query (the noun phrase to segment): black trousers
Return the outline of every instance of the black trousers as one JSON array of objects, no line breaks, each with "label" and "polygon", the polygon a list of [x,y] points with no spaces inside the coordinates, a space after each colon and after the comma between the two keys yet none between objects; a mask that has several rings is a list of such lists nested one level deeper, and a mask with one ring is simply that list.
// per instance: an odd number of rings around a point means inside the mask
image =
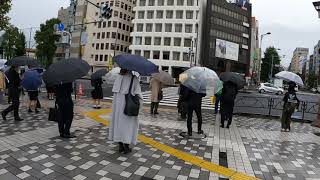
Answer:
[{"label": "black trousers", "polygon": [[198,131],[201,131],[202,129],[202,119],[201,104],[199,105],[200,104],[190,105],[189,103],[188,107],[187,118],[187,123],[188,133],[191,133],[192,131],[192,123],[193,111],[195,111],[197,117],[198,123]]},{"label": "black trousers", "polygon": [[70,130],[73,119],[74,112],[73,111],[73,107],[74,107],[72,99],[71,98],[69,99],[63,99],[57,100],[58,109],[59,113],[59,118],[58,123],[59,133],[62,135],[70,135]]},{"label": "black trousers", "polygon": [[228,121],[227,127],[228,126],[230,126],[232,122],[233,112],[234,104],[228,104],[222,103],[221,106],[221,112],[220,110],[221,116],[221,125],[224,126],[224,122],[227,121]]},{"label": "black trousers", "polygon": [[153,114],[158,113],[158,110],[159,102],[151,102],[151,109],[150,113]]},{"label": "black trousers", "polygon": [[19,88],[9,88],[9,93],[12,103],[10,106],[3,111],[3,114],[6,116],[9,112],[14,111],[14,117],[15,119],[19,119],[20,118],[19,115],[19,104],[20,106],[19,98],[20,92]]}]

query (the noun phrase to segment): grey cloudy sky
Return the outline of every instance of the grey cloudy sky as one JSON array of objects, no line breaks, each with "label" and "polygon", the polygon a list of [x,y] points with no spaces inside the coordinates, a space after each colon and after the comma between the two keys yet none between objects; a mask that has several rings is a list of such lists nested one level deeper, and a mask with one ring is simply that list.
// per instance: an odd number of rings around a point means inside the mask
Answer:
[{"label": "grey cloudy sky", "polygon": [[[310,48],[310,53],[312,53],[314,46],[320,38],[320,19],[318,19],[317,14],[312,4],[312,0],[250,0],[253,4],[253,13],[258,19],[260,23],[260,33],[270,32],[273,34],[268,37],[265,37],[263,43],[263,47],[272,46],[282,49],[280,53],[286,55],[286,56],[282,63],[287,66],[290,62],[293,50],[297,47],[305,47]],[[56,17],[58,11],[61,6],[66,6],[69,4],[69,0],[13,0],[13,6],[10,13],[11,23],[21,28],[37,27],[46,20],[53,17]]]}]

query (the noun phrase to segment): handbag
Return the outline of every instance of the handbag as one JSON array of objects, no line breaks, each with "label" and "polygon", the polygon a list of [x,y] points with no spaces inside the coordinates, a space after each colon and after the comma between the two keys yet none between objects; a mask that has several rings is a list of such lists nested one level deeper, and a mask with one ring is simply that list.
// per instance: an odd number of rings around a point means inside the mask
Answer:
[{"label": "handbag", "polygon": [[124,114],[128,116],[138,116],[140,107],[140,103],[139,96],[137,95],[133,96],[131,93],[132,86],[133,82],[134,76],[132,76],[131,80],[128,94],[125,95],[125,100],[126,102],[124,110]]},{"label": "handbag", "polygon": [[55,107],[54,108],[50,108],[49,111],[49,115],[48,120],[51,121],[58,122],[59,120],[59,113],[58,108],[56,103],[55,102]]},{"label": "handbag", "polygon": [[160,102],[163,98],[163,91],[161,89],[158,94],[158,99]]}]

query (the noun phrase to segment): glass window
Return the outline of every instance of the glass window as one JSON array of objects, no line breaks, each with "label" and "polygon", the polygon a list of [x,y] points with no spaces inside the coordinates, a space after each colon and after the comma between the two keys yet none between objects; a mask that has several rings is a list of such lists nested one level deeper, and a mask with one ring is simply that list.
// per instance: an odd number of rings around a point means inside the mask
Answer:
[{"label": "glass window", "polygon": [[102,50],[104,50],[104,43],[101,43],[100,48]]},{"label": "glass window", "polygon": [[108,55],[104,55],[104,61],[107,61],[108,59]]},{"label": "glass window", "polygon": [[183,6],[184,4],[184,0],[177,0],[177,5],[179,6]]},{"label": "glass window", "polygon": [[183,61],[189,61],[188,53],[183,53]]},{"label": "glass window", "polygon": [[141,6],[145,6],[146,4],[146,0],[140,0],[139,6],[140,5]]},{"label": "glass window", "polygon": [[149,4],[147,5],[151,6],[154,6],[155,4],[155,0],[149,0]]},{"label": "glass window", "polygon": [[103,57],[105,56],[101,55],[100,56],[100,61],[103,61]]},{"label": "glass window", "polygon": [[163,6],[164,4],[164,0],[158,0],[158,6]]},{"label": "glass window", "polygon": [[165,32],[172,32],[172,24],[165,24]]},{"label": "glass window", "polygon": [[164,11],[161,10],[157,11],[157,15],[155,16],[159,19],[163,18],[163,12]]},{"label": "glass window", "polygon": [[114,11],[114,17],[118,17],[119,13],[118,11]]},{"label": "glass window", "polygon": [[100,39],[100,33],[97,33],[97,39]]},{"label": "glass window", "polygon": [[194,4],[194,0],[187,0],[187,5],[189,6],[193,6]]},{"label": "glass window", "polygon": [[175,32],[182,32],[182,24],[175,24]]},{"label": "glass window", "polygon": [[142,37],[135,37],[135,45],[142,45]]},{"label": "glass window", "polygon": [[155,37],[154,40],[154,45],[161,45],[161,37]]},{"label": "glass window", "polygon": [[106,38],[110,38],[110,32],[107,32],[106,34]]},{"label": "glass window", "polygon": [[116,32],[112,32],[112,38],[115,39],[116,37]]},{"label": "glass window", "polygon": [[189,39],[185,38],[184,41],[184,47],[191,47],[191,39]]},{"label": "glass window", "polygon": [[179,61],[180,59],[180,52],[173,52],[173,60],[175,60]]},{"label": "glass window", "polygon": [[169,37],[165,37],[164,40],[164,45],[167,46],[171,46],[171,38]]},{"label": "glass window", "polygon": [[167,0],[167,5],[169,6],[173,6],[174,4],[174,0]]},{"label": "glass window", "polygon": [[137,24],[137,32],[143,32],[143,24],[142,23],[140,24],[141,23]]},{"label": "glass window", "polygon": [[108,27],[111,27],[111,21],[108,21]]},{"label": "glass window", "polygon": [[120,21],[118,24],[118,28],[121,29],[122,25],[122,23]]},{"label": "glass window", "polygon": [[113,21],[113,27],[117,27],[117,21]]},{"label": "glass window", "polygon": [[98,57],[99,59],[98,55],[95,55],[95,61],[98,61]]},{"label": "glass window", "polygon": [[138,19],[144,19],[144,16],[145,12],[143,11],[139,11],[138,14]]},{"label": "glass window", "polygon": [[139,55],[140,57],[141,53],[141,50],[135,50],[135,55]]},{"label": "glass window", "polygon": [[151,37],[145,37],[145,45],[151,45]]},{"label": "glass window", "polygon": [[174,46],[181,46],[181,38],[174,38]]},{"label": "glass window", "polygon": [[107,28],[106,27],[107,22],[105,20],[103,23],[103,28]]},{"label": "glass window", "polygon": [[156,27],[155,32],[162,32],[162,24],[156,24]]},{"label": "glass window", "polygon": [[102,32],[101,38],[104,39],[105,39],[105,32]]},{"label": "glass window", "polygon": [[107,44],[105,46],[107,51],[109,48],[109,43],[105,43]]},{"label": "glass window", "polygon": [[188,33],[192,33],[192,29],[193,25],[191,24],[186,24],[185,27],[185,32]]},{"label": "glass window", "polygon": [[96,50],[100,50],[99,49],[100,44],[98,42],[96,45]]},{"label": "glass window", "polygon": [[147,19],[153,19],[154,13],[154,11],[147,11]]},{"label": "glass window", "polygon": [[163,60],[169,60],[170,56],[170,52],[168,51],[164,51],[163,54]]},{"label": "glass window", "polygon": [[183,19],[183,11],[181,10],[177,10],[176,13],[176,19]]},{"label": "glass window", "polygon": [[144,57],[147,59],[151,58],[150,57],[150,51],[144,51]]},{"label": "glass window", "polygon": [[153,24],[146,24],[146,32],[152,32]]},{"label": "glass window", "polygon": [[186,11],[186,19],[193,19],[193,11]]},{"label": "glass window", "polygon": [[169,10],[167,10],[166,13],[166,18],[168,19],[172,19],[173,17],[173,11]]},{"label": "glass window", "polygon": [[160,57],[160,51],[153,51],[153,59],[159,59]]}]

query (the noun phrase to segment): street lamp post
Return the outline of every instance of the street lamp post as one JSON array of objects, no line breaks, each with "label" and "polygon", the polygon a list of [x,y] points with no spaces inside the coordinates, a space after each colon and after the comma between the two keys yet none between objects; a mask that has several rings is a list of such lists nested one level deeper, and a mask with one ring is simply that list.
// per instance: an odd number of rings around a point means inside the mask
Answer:
[{"label": "street lamp post", "polygon": [[260,82],[261,74],[261,68],[262,54],[262,41],[264,36],[271,35],[271,32],[267,32],[269,33],[262,34],[260,40],[259,56],[258,67],[258,82]]}]

